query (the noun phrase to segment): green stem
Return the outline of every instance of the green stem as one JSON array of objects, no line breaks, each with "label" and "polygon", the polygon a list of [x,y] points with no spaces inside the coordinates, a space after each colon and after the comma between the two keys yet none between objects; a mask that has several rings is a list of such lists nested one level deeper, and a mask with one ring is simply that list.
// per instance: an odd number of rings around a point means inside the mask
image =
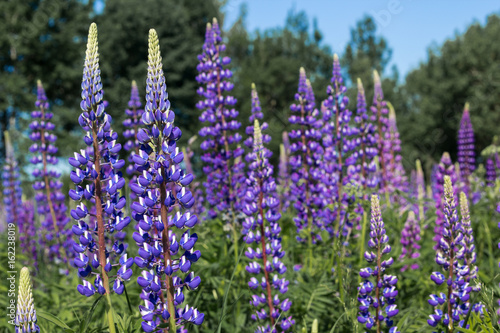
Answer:
[{"label": "green stem", "polygon": [[[363,221],[361,235],[359,242],[359,246],[360,250],[359,255],[359,260],[360,266],[361,268],[363,264],[364,254],[365,239],[367,224],[367,214],[365,210],[363,213]],[[361,283],[362,281],[361,276],[358,276],[358,282]]]},{"label": "green stem", "polygon": [[113,309],[111,301],[111,298],[108,292],[106,295],[106,296],[108,304],[107,319],[108,319],[109,331],[111,333],[116,333],[114,321],[113,316]]},{"label": "green stem", "polygon": [[[233,221],[232,226],[234,245],[235,264],[236,265],[235,267],[239,266],[238,265],[239,259],[238,261],[239,256],[239,252],[238,247],[239,249],[238,243],[239,239],[236,227],[236,225],[233,218]],[[234,210],[233,213],[234,215]]]}]

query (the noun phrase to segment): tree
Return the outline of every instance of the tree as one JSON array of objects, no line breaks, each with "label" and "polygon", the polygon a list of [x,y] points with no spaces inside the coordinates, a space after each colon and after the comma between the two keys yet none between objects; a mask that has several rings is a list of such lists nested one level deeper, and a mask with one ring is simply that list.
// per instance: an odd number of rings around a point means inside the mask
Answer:
[{"label": "tree", "polygon": [[460,119],[465,102],[470,102],[470,113],[476,139],[476,154],[490,144],[494,135],[499,133],[497,125],[500,119],[500,44],[495,42],[500,34],[500,16],[490,15],[485,26],[476,23],[469,27],[465,33],[445,42],[441,47],[428,50],[428,59],[407,76],[404,89],[407,94],[407,114],[401,125],[402,140],[411,146],[405,153],[408,159],[413,159],[420,155],[429,160],[437,160],[444,150],[450,152],[456,161],[457,146],[456,141]]}]

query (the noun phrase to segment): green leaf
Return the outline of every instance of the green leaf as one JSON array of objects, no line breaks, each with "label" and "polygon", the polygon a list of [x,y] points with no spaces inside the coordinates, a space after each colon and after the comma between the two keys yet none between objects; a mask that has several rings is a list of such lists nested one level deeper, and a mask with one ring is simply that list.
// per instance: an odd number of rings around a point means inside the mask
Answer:
[{"label": "green leaf", "polygon": [[58,318],[55,316],[49,313],[42,310],[37,310],[37,317],[40,318],[44,319],[50,322],[59,327],[64,329],[65,332],[75,332],[75,331],[71,329],[71,328]]},{"label": "green leaf", "polygon": [[92,319],[93,314],[97,306],[102,299],[104,295],[100,295],[94,302],[90,309],[88,311],[84,321],[81,322],[79,331],[80,333],[84,333],[87,332],[88,326]]}]

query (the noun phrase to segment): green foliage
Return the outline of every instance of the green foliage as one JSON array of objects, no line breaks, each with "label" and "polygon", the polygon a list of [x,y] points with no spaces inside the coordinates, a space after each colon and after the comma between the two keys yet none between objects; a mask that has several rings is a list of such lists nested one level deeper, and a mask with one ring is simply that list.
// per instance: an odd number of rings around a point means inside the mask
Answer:
[{"label": "green foliage", "polygon": [[459,124],[465,102],[470,102],[471,118],[475,133],[477,154],[491,143],[492,136],[499,134],[497,125],[500,119],[500,44],[495,41],[500,33],[500,17],[492,14],[488,19],[486,25],[472,24],[465,33],[445,42],[442,46],[429,49],[427,60],[407,76],[404,89],[407,93],[404,116],[399,118],[400,129],[402,141],[408,143],[408,149],[402,153],[406,159],[414,160],[420,156],[424,159],[438,160],[443,151],[447,151],[456,156],[456,141]]}]

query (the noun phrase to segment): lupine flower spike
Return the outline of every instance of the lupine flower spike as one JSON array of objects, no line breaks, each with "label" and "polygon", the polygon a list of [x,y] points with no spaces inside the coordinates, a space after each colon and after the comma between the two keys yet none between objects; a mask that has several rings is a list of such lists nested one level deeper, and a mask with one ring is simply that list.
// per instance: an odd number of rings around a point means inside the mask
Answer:
[{"label": "lupine flower spike", "polygon": [[374,87],[374,91],[373,104],[371,108],[372,114],[371,121],[376,124],[376,136],[379,160],[381,172],[380,183],[380,188],[383,190],[390,180],[387,175],[386,160],[384,157],[384,140],[388,127],[388,120],[387,116],[389,112],[387,107],[387,103],[384,99],[381,80],[377,71],[373,71]]},{"label": "lupine flower spike", "polygon": [[210,207],[208,214],[209,218],[214,218],[220,213],[224,219],[228,220],[232,223],[231,227],[235,230],[235,223],[239,210],[239,196],[245,192],[239,186],[244,183],[243,162],[240,158],[245,150],[237,145],[242,139],[238,131],[241,126],[240,122],[236,120],[239,112],[233,108],[237,99],[227,94],[233,89],[234,85],[230,80],[233,74],[230,69],[225,68],[232,60],[228,57],[223,55],[227,47],[223,43],[220,29],[217,21],[214,17],[213,24],[208,24],[202,53],[198,57],[199,63],[197,67],[199,74],[196,78],[200,86],[196,92],[203,98],[196,105],[197,109],[204,110],[198,120],[207,124],[198,133],[204,140],[201,144],[201,148],[204,152],[201,158],[204,163],[203,172],[208,176],[205,184],[206,192],[206,197]]},{"label": "lupine flower spike", "polygon": [[58,150],[55,144],[57,137],[52,132],[56,127],[51,121],[53,114],[48,111],[49,104],[42,83],[38,80],[37,89],[37,100],[35,104],[38,109],[30,114],[33,120],[30,126],[31,131],[30,138],[33,142],[29,150],[33,155],[30,161],[36,167],[32,173],[35,180],[32,186],[36,192],[35,199],[37,202],[37,212],[41,217],[43,238],[41,238],[41,242],[48,251],[49,258],[61,260],[67,263],[69,268],[69,262],[68,258],[74,256],[74,252],[72,247],[71,232],[66,226],[70,219],[66,214],[65,196],[61,193],[62,183],[59,179],[61,174],[57,169],[58,159],[55,155]]},{"label": "lupine flower spike", "polygon": [[321,166],[323,151],[320,141],[322,122],[318,120],[319,112],[315,107],[314,96],[310,87],[307,83],[307,78],[304,68],[300,68],[298,91],[295,95],[295,103],[290,106],[292,114],[289,118],[291,125],[296,125],[289,135],[292,142],[290,146],[290,162],[292,183],[290,188],[294,201],[293,205],[298,215],[294,219],[297,229],[297,240],[302,241],[308,239],[311,244],[321,240],[320,232],[324,226],[323,213],[323,172]]},{"label": "lupine flower spike", "polygon": [[424,204],[425,192],[425,183],[424,176],[421,163],[417,158],[416,163],[416,179],[415,181],[417,205],[418,209],[416,209],[416,213],[418,213],[418,217],[420,222],[424,221],[425,208]]},{"label": "lupine flower spike", "polygon": [[495,165],[492,158],[488,158],[486,161],[486,168],[485,166],[486,172],[485,176],[486,184],[487,186],[491,187],[495,186],[495,184],[497,177],[497,171]]},{"label": "lupine flower spike", "polygon": [[475,156],[474,137],[474,133],[471,121],[469,110],[469,105],[467,102],[464,107],[463,113],[458,133],[458,160],[460,167],[460,176],[464,182],[464,186],[463,190],[467,195],[471,194],[469,192],[470,182],[469,178],[475,169]]},{"label": "lupine flower spike", "polygon": [[[453,332],[455,326],[461,327],[465,326],[463,321],[469,310],[469,301],[472,288],[469,284],[471,271],[471,267],[475,273],[475,269],[471,266],[473,259],[473,247],[468,244],[473,241],[471,237],[464,238],[464,231],[463,226],[457,215],[454,190],[450,176],[444,176],[444,186],[443,211],[444,215],[443,234],[439,241],[439,246],[436,257],[436,263],[442,267],[445,273],[437,271],[432,273],[430,278],[436,285],[440,286],[446,281],[446,288],[445,292],[430,295],[428,303],[434,307],[434,313],[429,316],[428,324],[434,328],[441,322],[447,328],[447,332]],[[468,211],[464,205],[462,212],[464,214],[463,219],[468,225]],[[473,310],[479,310],[480,306],[475,305]],[[466,253],[467,249],[471,249],[471,253]]]},{"label": "lupine flower spike", "polygon": [[6,151],[6,158],[2,173],[3,197],[6,213],[6,222],[11,223],[15,225],[19,225],[22,211],[22,191],[20,177],[20,172],[18,164],[14,154],[14,150],[10,138],[9,132],[5,130],[4,134]]},{"label": "lupine flower spike", "polygon": [[[417,220],[413,211],[410,211],[406,222],[402,231],[401,239],[401,243],[403,247],[402,253],[400,257],[400,260],[408,259],[413,261],[420,256],[419,249],[420,251],[420,245],[419,243],[421,238],[420,233],[420,226]],[[420,264],[416,263],[412,263],[410,267],[413,270],[418,269]],[[405,271],[408,267],[408,265],[404,265],[400,271]]]},{"label": "lupine flower spike", "polygon": [[143,321],[142,328],[145,332],[159,332],[164,330],[158,327],[161,323],[168,323],[169,332],[177,332],[177,328],[183,329],[181,325],[190,322],[200,326],[204,319],[204,314],[184,303],[184,291],[197,289],[201,281],[190,268],[201,257],[200,251],[194,249],[198,237],[196,233],[191,233],[191,229],[197,224],[197,217],[188,210],[194,205],[194,198],[188,187],[193,179],[193,175],[185,172],[181,167],[184,156],[177,144],[182,134],[181,130],[174,125],[175,114],[170,108],[160,52],[158,36],[155,30],[151,29],[149,35],[148,69],[145,112],[142,116],[143,127],[138,131],[138,139],[141,144],[139,154],[134,155],[134,168],[141,174],[131,188],[139,199],[132,204],[133,216],[138,223],[133,237],[140,248],[134,262],[143,270],[137,281],[143,289],[141,296],[145,303],[139,307]]},{"label": "lupine flower spike", "polygon": [[[76,184],[76,188],[69,191],[70,197],[77,202],[77,207],[70,212],[76,223],[72,229],[76,237],[74,248],[77,253],[74,263],[84,283],[77,288],[81,294],[88,297],[97,292],[107,298],[109,306],[111,306],[110,294],[112,290],[118,294],[122,294],[124,290],[124,281],[129,280],[132,274],[133,259],[126,256],[126,245],[121,242],[124,236],[121,232],[130,222],[130,218],[123,216],[122,210],[126,203],[126,198],[119,194],[126,182],[118,170],[126,164],[117,157],[122,145],[117,142],[118,136],[111,128],[111,117],[106,113],[99,67],[97,27],[94,22],[90,27],[82,83],[82,99],[81,106],[82,112],[79,118],[80,125],[86,132],[84,139],[87,148],[75,153],[75,157],[69,159],[69,163],[75,168],[70,175],[71,180]],[[108,316],[110,333],[115,331],[113,317],[110,310]],[[112,272],[113,266],[120,266],[116,274]],[[95,277],[92,284],[89,280],[90,276]]]},{"label": "lupine flower spike", "polygon": [[380,333],[383,321],[389,329],[389,333],[397,333],[397,327],[393,326],[393,318],[399,311],[395,302],[397,294],[396,285],[398,280],[396,276],[385,274],[386,269],[390,267],[394,262],[393,257],[383,260],[383,257],[391,252],[391,247],[388,243],[389,239],[386,233],[385,226],[381,215],[379,199],[377,195],[371,195],[371,211],[370,238],[368,245],[371,251],[366,251],[364,256],[368,263],[376,263],[374,268],[369,267],[361,269],[359,274],[364,280],[358,288],[358,301],[360,302],[358,322],[365,325],[366,329],[371,330],[375,330]]},{"label": "lupine flower spike", "polygon": [[27,333],[40,332],[40,328],[37,324],[37,319],[32,292],[30,273],[28,267],[23,267],[20,273],[19,285],[18,292],[17,311],[15,323],[16,327],[16,333]]},{"label": "lupine flower spike", "polygon": [[436,207],[436,215],[437,213],[436,224],[434,230],[435,235],[433,239],[436,243],[434,248],[437,249],[441,238],[443,233],[444,213],[443,207],[444,203],[444,177],[449,175],[452,185],[456,185],[457,181],[457,175],[453,164],[449,154],[446,151],[442,156],[441,160],[437,167],[435,171],[434,176],[433,187],[434,185],[433,196]]},{"label": "lupine flower spike", "polygon": [[[254,125],[252,130],[253,138],[253,152],[249,154],[249,171],[247,181],[247,192],[245,196],[246,205],[244,207],[244,213],[248,216],[243,225],[244,240],[249,246],[245,254],[252,262],[245,268],[248,272],[258,276],[250,278],[249,285],[251,289],[264,291],[259,295],[253,295],[250,302],[256,309],[253,319],[260,323],[255,333],[268,332],[278,332],[274,327],[280,327],[282,332],[288,331],[295,322],[292,317],[285,314],[290,308],[292,303],[289,299],[281,300],[279,295],[287,293],[289,281],[279,277],[288,270],[281,260],[285,254],[281,246],[280,228],[278,221],[281,216],[279,209],[279,201],[277,197],[276,186],[273,176],[273,167],[269,163],[270,152],[264,145],[262,129],[257,119],[254,119]],[[257,278],[262,277],[261,283]]]}]

